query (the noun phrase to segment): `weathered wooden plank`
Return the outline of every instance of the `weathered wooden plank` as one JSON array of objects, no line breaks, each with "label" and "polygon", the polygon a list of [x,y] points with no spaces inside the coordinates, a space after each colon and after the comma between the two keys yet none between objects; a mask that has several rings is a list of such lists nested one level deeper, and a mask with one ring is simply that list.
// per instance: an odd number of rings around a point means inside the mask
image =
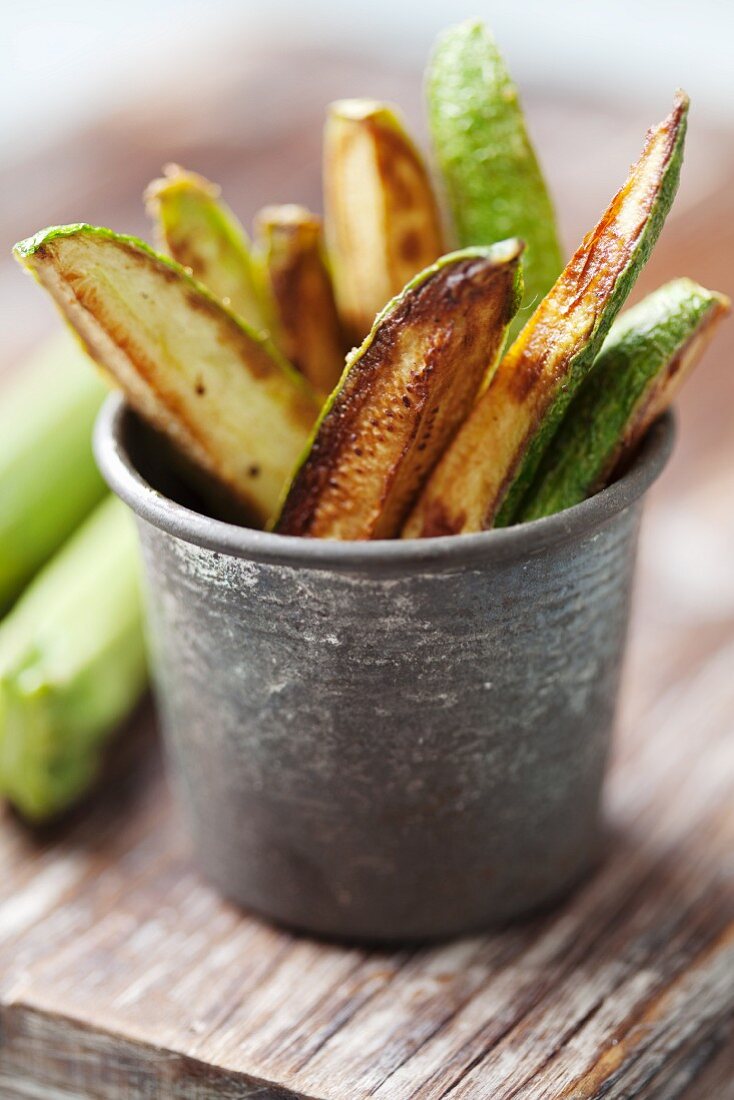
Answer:
[{"label": "weathered wooden plank", "polygon": [[0,1095],[6,1100],[88,1100],[93,1097],[103,1100],[137,1100],[147,1096],[178,1097],[182,1100],[310,1100],[304,1096],[243,1074],[234,1074],[182,1054],[108,1035],[59,1016],[49,1017],[21,1005],[2,1013],[3,1058],[0,1067]]}]

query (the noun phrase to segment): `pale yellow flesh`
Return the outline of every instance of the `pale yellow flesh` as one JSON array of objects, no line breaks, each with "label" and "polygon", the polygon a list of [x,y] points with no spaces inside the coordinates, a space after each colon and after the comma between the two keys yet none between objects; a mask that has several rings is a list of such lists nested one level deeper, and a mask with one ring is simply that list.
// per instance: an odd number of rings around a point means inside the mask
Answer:
[{"label": "pale yellow flesh", "polygon": [[[669,152],[669,135],[664,126],[653,132],[643,155],[600,223],[586,238],[548,295],[505,355],[491,383],[431,475],[403,529],[403,538],[477,532],[491,526],[528,442],[557,394],[558,371],[586,344],[610,288],[630,254],[630,243],[638,238]],[[603,237],[603,244],[594,255],[595,246]]]},{"label": "pale yellow flesh", "polygon": [[244,329],[234,317],[163,262],[128,243],[82,233],[53,239],[26,261],[88,347],[92,355],[124,391],[131,404],[148,421],[166,434],[188,459],[224,486],[261,522],[265,522],[276,507],[282,488],[301,452],[320,407],[310,388],[269,353],[266,345]]},{"label": "pale yellow flesh", "polygon": [[250,253],[250,243],[243,228],[221,200],[218,186],[196,173],[189,172],[176,165],[168,165],[163,178],[152,182],[146,190],[146,205],[156,224],[157,235],[160,245],[226,306],[259,331],[267,330],[268,319],[262,305]]},{"label": "pale yellow flesh", "polygon": [[377,313],[418,273],[445,252],[443,236],[437,204],[425,165],[395,112],[385,105],[369,101],[339,101],[332,105],[326,124],[324,148],[324,190],[327,241],[332,262],[337,303],[349,338],[358,343],[369,331]]},{"label": "pale yellow flesh", "polygon": [[320,392],[329,393],[339,381],[344,365],[345,347],[330,275],[326,264],[321,220],[302,206],[290,205],[265,207],[255,219],[255,254],[262,271],[264,284],[271,299],[274,318],[273,336],[288,359]]}]

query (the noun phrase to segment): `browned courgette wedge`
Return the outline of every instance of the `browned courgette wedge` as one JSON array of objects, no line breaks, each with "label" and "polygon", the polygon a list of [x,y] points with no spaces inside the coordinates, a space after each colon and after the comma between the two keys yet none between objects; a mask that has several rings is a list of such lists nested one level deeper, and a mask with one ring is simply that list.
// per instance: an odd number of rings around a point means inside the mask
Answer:
[{"label": "browned courgette wedge", "polygon": [[469,411],[481,385],[499,358],[508,326],[519,305],[522,289],[519,261],[523,243],[511,240],[485,248],[476,248],[449,254],[415,278],[379,315],[365,343],[350,354],[341,384],[327,404],[317,427],[311,447],[295,477],[276,528],[284,534],[348,540],[394,537],[427,474]]},{"label": "browned courgette wedge", "polygon": [[344,367],[345,343],[336,307],[331,279],[325,260],[321,220],[301,205],[288,205],[265,207],[255,218],[255,257],[260,266],[263,285],[272,298],[273,336],[288,359],[320,392],[329,393],[337,383]]},{"label": "browned courgette wedge", "polygon": [[624,469],[650,425],[669,407],[684,381],[697,365],[719,324],[731,312],[728,298],[683,277],[664,285],[617,318],[589,374],[568,409],[560,427],[543,456],[536,478],[522,505],[520,518],[523,522],[547,516],[577,504],[606,485],[618,471]]},{"label": "browned courgette wedge", "polygon": [[145,191],[146,207],[155,221],[158,244],[229,308],[260,332],[268,328],[268,320],[263,309],[250,252],[250,244],[246,233],[232,212],[221,200],[219,187],[197,173],[189,172],[175,164],[166,166],[163,178],[153,181]]},{"label": "browned courgette wedge", "polygon": [[332,264],[337,301],[349,340],[360,342],[370,330],[376,315],[392,297],[398,294],[413,276],[431,264],[445,251],[438,207],[426,167],[394,107],[371,100],[341,100],[331,105],[326,124],[324,142],[324,193],[326,236]]},{"label": "browned courgette wedge", "polygon": [[15,246],[15,254],[45,288],[81,338],[90,354],[124,391],[131,405],[178,448],[185,458],[231,493],[258,522],[268,521],[319,412],[319,402],[304,378],[281,361],[272,347],[176,265],[133,238],[84,224],[47,229]]},{"label": "browned courgette wedge", "polygon": [[643,154],[595,228],[585,238],[570,262],[503,359],[492,382],[433,472],[403,530],[404,537],[425,537],[472,532],[513,522],[542,456],[576,390],[588,373],[603,340],[658,237],[678,186],[688,107],[687,97],[679,92],[670,115],[648,134]]}]

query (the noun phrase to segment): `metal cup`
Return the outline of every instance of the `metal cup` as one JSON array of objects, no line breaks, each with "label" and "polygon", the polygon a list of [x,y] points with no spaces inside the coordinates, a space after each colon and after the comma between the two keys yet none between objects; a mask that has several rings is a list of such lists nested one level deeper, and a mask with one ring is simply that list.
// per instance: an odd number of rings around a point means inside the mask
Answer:
[{"label": "metal cup", "polygon": [[165,738],[202,870],[227,897],[280,923],[319,934],[351,939],[408,940],[449,936],[508,920],[560,896],[587,870],[598,848],[601,789],[618,691],[642,498],[667,461],[674,435],[670,416],[654,425],[626,474],[598,495],[556,516],[516,527],[459,537],[355,543],[290,538],[223,523],[175,502],[166,483],[166,464],[150,434],[117,396],[105,404],[96,431],[97,460],[110,486],[136,514],[146,567],[152,661]]}]

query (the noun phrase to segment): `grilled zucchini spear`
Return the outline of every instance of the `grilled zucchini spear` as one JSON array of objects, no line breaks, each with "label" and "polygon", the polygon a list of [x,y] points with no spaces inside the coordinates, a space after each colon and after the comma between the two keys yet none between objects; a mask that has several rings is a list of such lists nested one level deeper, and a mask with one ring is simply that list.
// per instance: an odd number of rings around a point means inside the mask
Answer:
[{"label": "grilled zucchini spear", "polygon": [[574,393],[588,373],[607,332],[630,291],[659,234],[677,189],[682,158],[688,100],[679,92],[671,114],[649,133],[642,155],[596,227],[585,238],[569,264],[504,357],[493,380],[431,475],[404,529],[404,537],[422,537],[470,532],[514,522],[544,453]]},{"label": "grilled zucchini spear", "polygon": [[480,21],[468,21],[447,30],[438,40],[427,71],[426,88],[430,129],[434,152],[460,246],[480,245],[515,236],[525,240],[526,252],[523,261],[525,289],[524,306],[514,320],[509,333],[514,336],[525,323],[529,312],[549,290],[564,267],[553,208],[526,126],[517,90],[509,75],[491,34]]},{"label": "grilled zucchini spear", "polygon": [[82,349],[69,333],[53,339],[23,365],[3,390],[0,406],[0,614],[4,611],[38,570],[102,498],[106,489],[92,458],[91,437],[93,422],[107,390],[94,372]]},{"label": "grilled zucchini spear", "polygon": [[220,188],[201,176],[184,170],[175,164],[164,168],[164,178],[151,182],[145,193],[146,205],[155,222],[160,246],[231,310],[258,331],[267,330],[268,322],[259,291],[247,235],[232,212],[219,198]]},{"label": "grilled zucchini spear", "polygon": [[485,249],[471,249],[447,255],[418,276],[379,315],[367,340],[349,356],[342,381],[325,408],[310,448],[287,496],[276,530],[285,534],[337,539],[374,539],[395,537],[422,482],[471,407],[479,389],[495,365],[505,340],[507,327],[519,304],[521,289],[519,265],[522,243],[512,240]]},{"label": "grilled zucchini spear", "polygon": [[84,792],[97,770],[103,748],[110,734],[137,704],[147,680],[139,584],[139,569],[134,522],[123,504],[109,496],[42,570],[0,626],[0,794],[9,799],[24,816],[37,822],[59,813]]},{"label": "grilled zucchini spear", "polygon": [[257,521],[266,522],[276,506],[284,484],[304,446],[321,405],[307,382],[279,358],[272,346],[222,305],[179,267],[135,239],[83,224],[47,229],[16,246],[15,255],[45,287],[93,356],[122,388],[132,406],[155,427],[161,430],[194,466],[226,488]]},{"label": "grilled zucchini spear", "polygon": [[393,296],[397,295],[414,275],[435,261],[445,250],[438,208],[426,167],[394,108],[371,99],[340,100],[332,105],[326,122],[324,145],[324,191],[326,235],[333,268],[336,297],[347,335],[353,342],[360,342],[370,330],[376,315]]},{"label": "grilled zucchini spear", "polygon": [[661,287],[615,321],[590,374],[570,406],[541,463],[535,482],[518,516],[523,521],[536,519],[572,506],[602,487],[634,450],[651,423],[669,406],[682,383],[699,361],[719,322],[728,314],[730,306],[726,297],[710,291],[684,277]]},{"label": "grilled zucchini spear", "polygon": [[255,219],[255,254],[262,269],[262,281],[273,302],[273,337],[290,362],[321,392],[330,393],[338,381],[344,366],[345,346],[335,302],[331,278],[326,264],[322,236],[321,220],[302,206],[284,205],[265,207]]}]

